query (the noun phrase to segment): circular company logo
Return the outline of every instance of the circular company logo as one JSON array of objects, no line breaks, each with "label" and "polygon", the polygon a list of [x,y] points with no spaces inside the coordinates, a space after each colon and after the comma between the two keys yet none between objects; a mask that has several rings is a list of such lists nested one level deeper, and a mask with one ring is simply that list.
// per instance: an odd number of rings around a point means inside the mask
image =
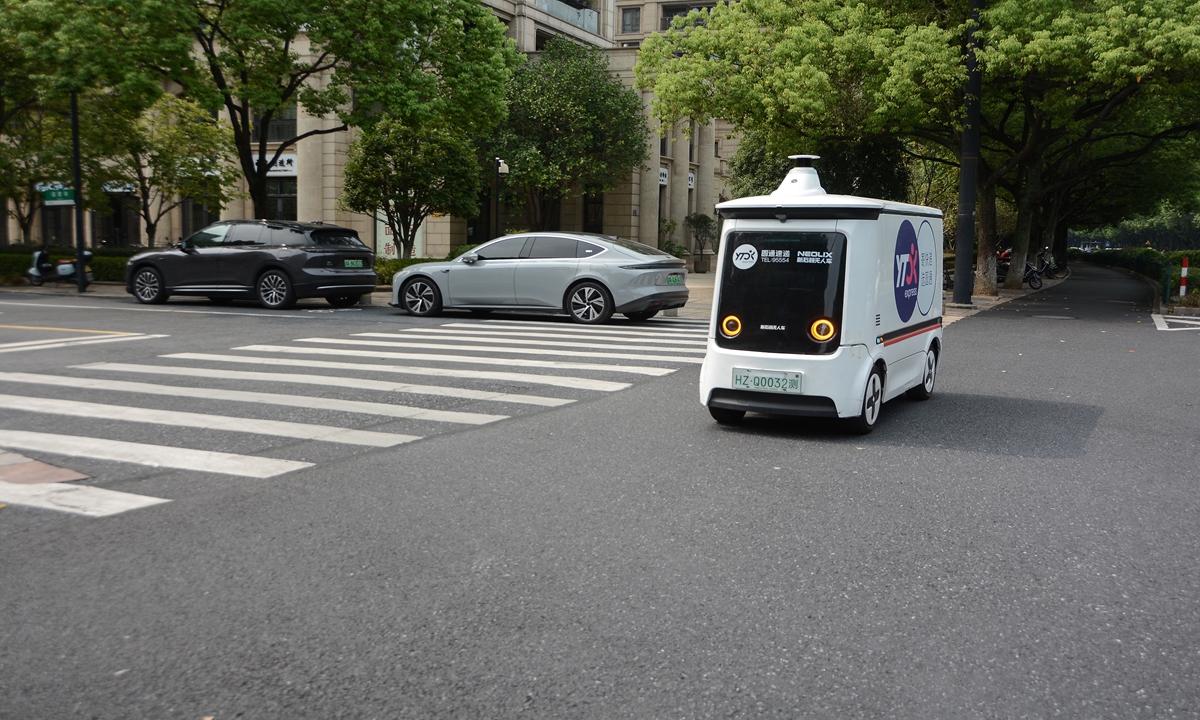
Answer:
[{"label": "circular company logo", "polygon": [[921,224],[917,239],[917,246],[920,262],[920,273],[917,300],[918,310],[922,316],[928,315],[932,307],[935,295],[935,290],[936,248],[933,227],[926,221]]},{"label": "circular company logo", "polygon": [[744,244],[737,247],[733,252],[732,258],[735,267],[742,270],[746,270],[754,266],[757,262],[759,255],[758,250],[752,245],[748,244]]},{"label": "circular company logo", "polygon": [[896,239],[894,262],[894,289],[897,312],[902,322],[909,322],[917,303],[921,264],[916,231],[911,222],[905,219],[901,225]]}]

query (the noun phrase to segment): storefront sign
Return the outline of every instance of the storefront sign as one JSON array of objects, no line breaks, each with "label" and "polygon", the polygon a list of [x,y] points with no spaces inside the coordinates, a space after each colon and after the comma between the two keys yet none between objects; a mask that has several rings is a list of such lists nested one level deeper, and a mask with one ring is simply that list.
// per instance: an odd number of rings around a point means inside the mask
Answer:
[{"label": "storefront sign", "polygon": [[296,154],[281,154],[276,162],[268,171],[268,177],[293,177],[297,175],[298,163]]},{"label": "storefront sign", "polygon": [[695,189],[695,174],[692,172],[688,172],[688,186],[689,190]]},{"label": "storefront sign", "polygon": [[664,186],[668,184],[669,173],[668,168],[660,167],[659,172],[659,184]]}]

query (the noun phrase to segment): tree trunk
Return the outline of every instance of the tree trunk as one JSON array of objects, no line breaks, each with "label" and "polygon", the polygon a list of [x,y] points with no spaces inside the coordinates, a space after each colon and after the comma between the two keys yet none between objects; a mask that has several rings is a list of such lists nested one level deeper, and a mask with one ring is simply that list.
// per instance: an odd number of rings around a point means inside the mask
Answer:
[{"label": "tree trunk", "polygon": [[979,188],[977,201],[978,245],[973,295],[993,297],[997,296],[997,241],[995,184],[984,181]]},{"label": "tree trunk", "polygon": [[1017,199],[1018,217],[1009,269],[1004,285],[1004,289],[1020,290],[1022,286],[1026,260],[1029,252],[1031,237],[1038,201],[1041,195],[1041,182],[1042,160],[1040,156],[1030,160],[1026,168],[1026,177]]},{"label": "tree trunk", "polygon": [[1052,252],[1058,264],[1061,265],[1065,264],[1067,254],[1069,238],[1068,239],[1069,221],[1069,217],[1063,217],[1058,220],[1054,230],[1054,238],[1052,246]]}]

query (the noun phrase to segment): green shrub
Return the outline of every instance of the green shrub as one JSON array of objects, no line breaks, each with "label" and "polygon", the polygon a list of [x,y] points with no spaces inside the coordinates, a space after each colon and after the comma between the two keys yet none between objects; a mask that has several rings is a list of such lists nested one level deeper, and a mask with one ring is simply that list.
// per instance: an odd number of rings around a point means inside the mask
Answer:
[{"label": "green shrub", "polygon": [[23,277],[31,262],[31,258],[20,255],[12,255],[4,254],[0,256],[0,283],[7,284],[11,284],[18,281]]},{"label": "green shrub", "polygon": [[378,283],[382,285],[391,285],[394,274],[402,269],[411,265],[430,262],[438,262],[441,260],[434,258],[410,258],[408,259],[377,259],[375,264],[374,269],[378,278]]},{"label": "green shrub", "polygon": [[450,253],[446,256],[446,260],[452,260],[470,251],[479,246],[479,244],[469,244],[465,245],[461,245],[452,247]]},{"label": "green shrub", "polygon": [[[1170,273],[1169,291],[1173,298],[1178,297],[1180,285],[1182,258],[1187,257],[1189,261],[1189,271],[1200,265],[1200,250],[1177,251],[1165,254],[1148,247],[1136,247],[1117,250],[1108,250],[1085,253],[1076,250],[1069,253],[1069,260],[1083,260],[1104,266],[1128,269],[1157,282],[1161,282],[1166,272]],[[1191,274],[1188,279],[1200,287],[1200,277],[1194,278]],[[1200,276],[1198,270],[1194,276]]]},{"label": "green shrub", "polygon": [[[95,257],[116,257],[127,258],[131,256],[151,249],[143,247],[124,247],[112,248],[102,247],[94,248],[88,247],[88,251],[92,252]],[[30,257],[33,252],[43,248],[40,244],[31,246],[15,244],[13,245],[0,245],[0,255],[15,254],[23,254]],[[59,245],[50,247],[50,254],[55,257],[62,257],[73,256],[76,249],[72,246]],[[165,248],[159,247],[153,249],[160,250]]]}]

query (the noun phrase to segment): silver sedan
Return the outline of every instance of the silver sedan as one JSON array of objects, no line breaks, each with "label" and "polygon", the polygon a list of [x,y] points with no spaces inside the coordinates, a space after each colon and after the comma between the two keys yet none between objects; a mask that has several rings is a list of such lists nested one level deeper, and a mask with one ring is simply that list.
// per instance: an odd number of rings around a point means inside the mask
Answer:
[{"label": "silver sedan", "polygon": [[571,232],[537,232],[505,236],[482,245],[454,260],[415,264],[394,275],[391,304],[417,316],[433,316],[445,308],[460,308],[484,312],[498,309],[563,312],[579,323],[599,325],[618,312],[635,321],[647,320],[662,310],[684,306],[688,298],[684,261],[654,248],[614,236]]}]

